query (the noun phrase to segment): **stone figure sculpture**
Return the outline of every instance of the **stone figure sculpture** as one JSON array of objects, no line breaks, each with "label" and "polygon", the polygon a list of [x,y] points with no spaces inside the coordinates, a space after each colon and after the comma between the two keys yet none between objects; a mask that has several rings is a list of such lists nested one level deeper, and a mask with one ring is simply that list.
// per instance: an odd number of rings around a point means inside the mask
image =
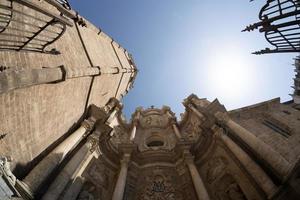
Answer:
[{"label": "stone figure sculpture", "polygon": [[9,162],[11,162],[11,158],[9,157],[0,156],[0,168],[3,170],[1,170],[4,175],[12,185],[15,185],[16,181],[16,177],[13,174],[10,169],[10,165]]},{"label": "stone figure sculpture", "polygon": [[230,200],[246,200],[246,199],[241,189],[237,183],[233,183],[231,184],[230,184],[226,190],[226,192]]},{"label": "stone figure sculpture", "polygon": [[210,160],[208,164],[209,168],[207,175],[207,179],[210,184],[214,182],[224,171],[224,170],[226,167],[226,162],[224,158],[220,157],[216,157],[211,160]]}]

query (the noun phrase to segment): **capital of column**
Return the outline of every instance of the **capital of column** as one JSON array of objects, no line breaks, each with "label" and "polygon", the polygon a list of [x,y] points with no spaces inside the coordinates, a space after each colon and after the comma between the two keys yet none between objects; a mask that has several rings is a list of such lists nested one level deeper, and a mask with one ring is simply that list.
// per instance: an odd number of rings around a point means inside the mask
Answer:
[{"label": "capital of column", "polygon": [[120,162],[122,166],[123,165],[128,165],[129,161],[130,163],[131,154],[126,153],[126,154],[123,155],[123,157]]},{"label": "capital of column", "polygon": [[136,107],[136,110],[132,117],[132,124],[137,125],[139,120],[140,120],[141,113],[142,109],[142,107],[138,107],[137,109]]},{"label": "capital of column", "polygon": [[132,122],[133,127],[134,126],[137,126],[139,122],[139,118],[134,118]]},{"label": "capital of column", "polygon": [[187,165],[192,165],[190,164],[194,165],[194,159],[195,157],[189,153],[190,154],[186,154],[184,157],[184,161],[185,161]]},{"label": "capital of column", "polygon": [[175,119],[174,117],[170,119],[171,126],[172,125],[177,125],[176,117]]},{"label": "capital of column", "polygon": [[122,106],[118,99],[114,98],[110,98],[109,100],[104,107],[104,111],[108,114],[112,112],[114,109],[118,109],[121,110],[122,108]]},{"label": "capital of column", "polygon": [[224,129],[223,129],[220,127],[216,125],[213,125],[211,128],[212,132],[213,130],[214,135],[216,138],[220,138],[225,134],[227,133],[224,133]]},{"label": "capital of column", "polygon": [[98,136],[94,134],[90,135],[87,139],[87,141],[89,146],[89,150],[92,154],[95,150],[96,151],[97,148],[99,144],[99,136]]},{"label": "capital of column", "polygon": [[81,123],[81,127],[82,126],[88,131],[86,132],[90,132],[93,128],[95,124],[95,121],[94,121],[89,118],[90,119],[86,119]]},{"label": "capital of column", "polygon": [[195,108],[193,104],[188,104],[187,107],[193,111],[200,119],[200,120],[204,120],[205,118],[205,117],[200,111]]},{"label": "capital of column", "polygon": [[183,156],[184,161],[187,163],[189,162],[190,164],[190,161],[194,161],[194,157],[191,153],[190,150],[193,143],[189,141],[179,141],[178,143],[178,147],[181,151]]},{"label": "capital of column", "polygon": [[219,112],[219,111],[214,114],[215,118],[216,116],[217,123],[219,123],[221,125],[225,125],[229,122],[230,118],[228,114],[229,113]]}]

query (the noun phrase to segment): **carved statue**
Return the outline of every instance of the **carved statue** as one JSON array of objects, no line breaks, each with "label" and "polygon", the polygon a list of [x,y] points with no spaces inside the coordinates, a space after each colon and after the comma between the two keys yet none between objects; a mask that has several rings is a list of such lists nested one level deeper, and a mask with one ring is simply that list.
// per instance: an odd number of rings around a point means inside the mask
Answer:
[{"label": "carved statue", "polygon": [[99,165],[101,166],[95,165],[94,165],[90,168],[89,173],[90,177],[97,183],[106,188],[108,187],[109,183],[109,179],[107,174],[107,170],[106,170],[104,165]]},{"label": "carved statue", "polygon": [[234,183],[230,184],[226,190],[226,192],[230,200],[247,200],[238,184],[237,183]]},{"label": "carved statue", "polygon": [[79,198],[78,196],[77,200],[94,200],[94,198],[92,194],[91,194],[87,191],[83,191],[79,194]]},{"label": "carved statue", "polygon": [[84,185],[84,187],[77,198],[77,200],[95,200],[95,198],[93,194],[93,191],[94,193],[96,189],[94,185],[90,183],[86,183],[88,184]]},{"label": "carved statue", "polygon": [[0,156],[0,167],[2,170],[0,171],[3,171],[4,175],[12,185],[15,185],[16,181],[16,177],[13,174],[10,169],[10,165],[9,162],[11,162],[11,158],[9,156],[8,158],[3,156]]},{"label": "carved statue", "polygon": [[229,115],[227,114],[229,113],[217,112],[216,111],[215,115],[217,122],[221,125],[223,125],[227,123],[230,119]]},{"label": "carved statue", "polygon": [[207,179],[210,184],[214,182],[217,178],[221,176],[224,171],[226,167],[226,160],[224,158],[220,157],[215,157],[211,160],[210,160],[208,164],[209,168],[207,174]]},{"label": "carved statue", "polygon": [[126,143],[130,142],[130,137],[129,132],[126,132],[128,131],[122,129],[121,126],[115,126],[113,131],[113,135],[110,140],[111,140],[111,141],[116,147],[119,144]]},{"label": "carved statue", "polygon": [[231,174],[224,174],[218,181],[216,185],[215,183],[216,191],[216,196],[217,196],[219,200],[247,200],[242,190],[234,178]]}]

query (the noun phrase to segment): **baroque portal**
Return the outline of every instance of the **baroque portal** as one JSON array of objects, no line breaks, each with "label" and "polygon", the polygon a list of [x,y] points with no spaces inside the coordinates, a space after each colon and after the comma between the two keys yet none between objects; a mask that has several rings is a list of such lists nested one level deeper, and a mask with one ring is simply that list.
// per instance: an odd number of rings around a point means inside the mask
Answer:
[{"label": "baroque portal", "polygon": [[[295,58],[295,71],[293,100],[281,103],[279,98],[238,109],[229,111],[216,99],[211,101],[192,94],[183,101],[185,109],[179,120],[167,105],[160,108],[137,108],[128,122],[123,115],[121,99],[132,89],[138,70],[132,56],[129,52],[104,32],[73,10],[67,0],[0,0],[0,200],[20,199],[25,200],[210,200],[300,200],[300,57]],[[300,9],[298,0],[267,0],[259,15],[260,22],[249,25],[244,31],[259,29],[274,48],[259,51],[254,54],[293,52],[300,52],[299,37]]]}]

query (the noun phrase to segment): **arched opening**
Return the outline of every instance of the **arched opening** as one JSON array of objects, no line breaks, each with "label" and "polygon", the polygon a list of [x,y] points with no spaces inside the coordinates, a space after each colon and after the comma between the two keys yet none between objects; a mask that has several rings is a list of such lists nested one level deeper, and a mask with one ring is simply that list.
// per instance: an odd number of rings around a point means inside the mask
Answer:
[{"label": "arched opening", "polygon": [[149,147],[157,147],[164,146],[164,142],[162,141],[155,140],[155,141],[148,142],[147,145]]}]

